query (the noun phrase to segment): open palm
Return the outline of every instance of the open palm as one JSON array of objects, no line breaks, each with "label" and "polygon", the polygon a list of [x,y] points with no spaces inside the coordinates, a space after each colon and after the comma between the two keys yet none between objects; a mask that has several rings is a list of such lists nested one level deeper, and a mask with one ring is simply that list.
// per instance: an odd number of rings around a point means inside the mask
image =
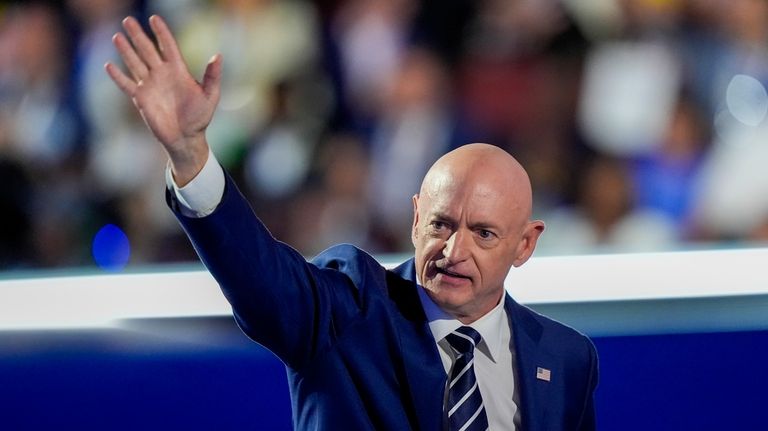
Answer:
[{"label": "open palm", "polygon": [[159,16],[151,16],[150,25],[158,41],[158,47],[153,43],[134,18],[129,17],[122,21],[127,34],[118,33],[113,37],[113,41],[127,69],[128,75],[111,63],[106,64],[106,71],[119,88],[130,97],[150,129],[167,151],[175,168],[188,168],[198,172],[207,157],[208,148],[205,139],[205,131],[212,118],[220,96],[221,58],[218,54],[212,58],[207,67],[201,84],[193,78],[166,23]]}]

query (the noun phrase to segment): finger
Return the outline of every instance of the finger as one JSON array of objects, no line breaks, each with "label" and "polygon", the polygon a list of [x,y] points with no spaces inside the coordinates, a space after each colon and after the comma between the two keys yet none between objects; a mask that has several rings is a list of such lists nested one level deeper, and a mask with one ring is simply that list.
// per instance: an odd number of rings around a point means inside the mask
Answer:
[{"label": "finger", "polygon": [[148,75],[148,68],[136,53],[133,47],[127,39],[122,33],[118,33],[113,36],[113,43],[127,68],[136,81],[143,79]]},{"label": "finger", "polygon": [[123,20],[123,25],[138,55],[147,67],[151,69],[161,64],[162,60],[154,44],[141,27],[136,19],[132,17],[128,17]]},{"label": "finger", "polygon": [[150,25],[157,39],[159,48],[162,55],[166,60],[175,62],[183,59],[176,40],[166,23],[159,15],[152,15],[149,20]]},{"label": "finger", "polygon": [[222,72],[222,56],[219,54],[215,54],[211,59],[207,65],[206,68],[202,83],[203,89],[208,98],[216,103],[218,102],[220,95],[220,88]]},{"label": "finger", "polygon": [[133,97],[136,91],[137,84],[133,80],[128,77],[117,67],[111,63],[105,63],[105,69],[108,74],[113,81],[121,91],[129,97]]}]

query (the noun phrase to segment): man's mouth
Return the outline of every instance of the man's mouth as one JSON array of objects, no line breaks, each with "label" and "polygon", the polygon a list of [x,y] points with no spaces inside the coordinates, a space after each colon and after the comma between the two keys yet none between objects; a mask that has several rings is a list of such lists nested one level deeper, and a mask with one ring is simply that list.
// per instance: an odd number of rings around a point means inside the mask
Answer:
[{"label": "man's mouth", "polygon": [[447,276],[466,279],[470,279],[471,278],[467,276],[456,272],[451,271],[447,269],[436,267],[436,272],[439,274],[447,275]]}]

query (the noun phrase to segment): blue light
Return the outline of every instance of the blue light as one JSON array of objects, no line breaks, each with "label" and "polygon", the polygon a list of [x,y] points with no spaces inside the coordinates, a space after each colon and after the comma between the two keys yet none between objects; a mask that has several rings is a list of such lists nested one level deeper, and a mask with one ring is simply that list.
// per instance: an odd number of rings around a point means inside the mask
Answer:
[{"label": "blue light", "polygon": [[94,237],[92,245],[92,254],[97,265],[101,268],[108,271],[119,271],[123,269],[129,261],[130,255],[130,246],[128,238],[124,232],[118,227],[112,224],[107,224],[100,229]]}]

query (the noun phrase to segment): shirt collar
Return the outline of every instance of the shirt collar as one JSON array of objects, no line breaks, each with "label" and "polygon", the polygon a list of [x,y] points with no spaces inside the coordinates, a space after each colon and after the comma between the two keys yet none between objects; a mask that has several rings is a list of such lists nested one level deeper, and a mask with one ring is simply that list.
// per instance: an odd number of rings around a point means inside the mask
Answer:
[{"label": "shirt collar", "polygon": [[[479,319],[468,325],[480,333],[482,340],[478,347],[483,352],[494,362],[499,356],[499,351],[502,347],[502,325],[507,323],[504,305],[506,295],[502,295],[498,305]],[[441,309],[427,294],[422,286],[418,284],[418,294],[434,339],[439,342],[452,332],[464,324]]]}]

